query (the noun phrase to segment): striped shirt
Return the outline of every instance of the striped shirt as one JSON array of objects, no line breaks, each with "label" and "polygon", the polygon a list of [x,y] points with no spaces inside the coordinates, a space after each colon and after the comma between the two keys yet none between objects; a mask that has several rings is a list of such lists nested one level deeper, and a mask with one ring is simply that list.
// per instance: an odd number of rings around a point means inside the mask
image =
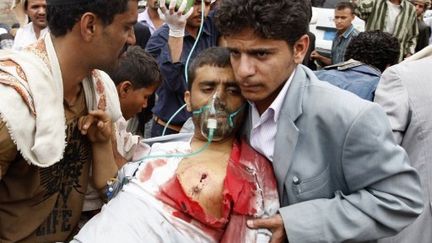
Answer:
[{"label": "striped shirt", "polygon": [[[401,0],[401,12],[397,17],[395,23],[394,30],[392,34],[394,36],[400,41],[400,50],[401,51],[399,59],[400,61],[408,54],[413,54],[417,43],[418,30],[415,7],[406,0]],[[366,22],[366,30],[385,30],[386,19],[388,12],[387,0],[357,0],[356,5],[355,14]]]},{"label": "striped shirt", "polygon": [[359,32],[352,25],[347,29],[346,29],[344,33],[340,35],[337,34],[333,40],[332,46],[331,55],[332,64],[337,64],[345,61],[344,57],[346,49],[352,38],[358,35]]}]

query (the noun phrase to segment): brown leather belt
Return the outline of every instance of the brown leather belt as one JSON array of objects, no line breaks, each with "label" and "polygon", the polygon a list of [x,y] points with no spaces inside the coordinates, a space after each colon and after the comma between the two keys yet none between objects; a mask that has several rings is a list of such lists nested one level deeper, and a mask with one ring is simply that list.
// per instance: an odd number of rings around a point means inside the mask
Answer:
[{"label": "brown leather belt", "polygon": [[[167,127],[172,130],[177,131],[175,132],[180,132],[180,131],[182,127],[183,126],[179,125],[169,124]],[[154,116],[154,121],[158,124],[164,127],[168,124],[167,123],[159,118],[160,117]]]}]

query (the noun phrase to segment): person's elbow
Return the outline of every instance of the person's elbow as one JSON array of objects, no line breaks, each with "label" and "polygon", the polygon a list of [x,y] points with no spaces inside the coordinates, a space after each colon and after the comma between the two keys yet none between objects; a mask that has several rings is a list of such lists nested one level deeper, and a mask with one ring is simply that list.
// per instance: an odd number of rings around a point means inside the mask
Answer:
[{"label": "person's elbow", "polygon": [[[399,206],[393,208],[397,215],[394,222],[393,226],[393,230],[397,233],[401,231],[415,221],[423,211],[424,207],[424,200],[423,191],[420,180],[419,176],[416,170],[414,168],[410,171],[411,177],[411,182],[407,180],[410,185],[409,187],[409,191],[405,191],[404,194],[399,196],[400,202]],[[399,221],[399,223],[396,222]]]}]

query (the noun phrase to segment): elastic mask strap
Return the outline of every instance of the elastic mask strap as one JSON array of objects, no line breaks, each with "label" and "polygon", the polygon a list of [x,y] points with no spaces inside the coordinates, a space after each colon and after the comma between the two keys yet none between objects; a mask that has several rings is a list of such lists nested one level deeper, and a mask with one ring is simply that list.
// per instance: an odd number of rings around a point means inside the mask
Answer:
[{"label": "elastic mask strap", "polygon": [[208,105],[204,105],[206,106],[203,106],[197,110],[192,111],[193,116],[194,115],[198,115],[202,113],[206,110],[209,109]]},{"label": "elastic mask strap", "polygon": [[235,117],[236,116],[237,116],[239,112],[245,108],[246,104],[243,105],[236,111],[230,114],[228,118],[228,123],[231,128],[234,128],[234,124],[233,120]]}]

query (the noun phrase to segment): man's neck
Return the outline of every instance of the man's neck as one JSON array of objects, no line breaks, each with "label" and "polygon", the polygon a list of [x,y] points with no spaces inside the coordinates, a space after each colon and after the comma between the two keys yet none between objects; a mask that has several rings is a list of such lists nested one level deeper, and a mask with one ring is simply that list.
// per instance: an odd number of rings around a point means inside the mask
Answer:
[{"label": "man's neck", "polygon": [[[209,145],[206,150],[202,152],[208,151],[206,152],[229,152],[233,149],[232,148],[235,138],[232,136],[219,141],[212,141]],[[201,148],[205,146],[205,144],[209,141],[205,140],[204,140],[200,137],[195,136],[192,138],[191,145],[192,151],[197,151]]]},{"label": "man's neck", "polygon": [[154,25],[156,29],[160,27],[164,23],[163,20],[161,20],[159,15],[156,9],[150,8],[148,8],[148,13],[149,17],[153,23],[153,25]]},{"label": "man's neck", "polygon": [[351,24],[348,28],[340,30],[337,31],[338,36],[342,36],[349,28],[351,28],[352,25]]},{"label": "man's neck", "polygon": [[198,29],[200,28],[196,27],[193,27],[189,25],[186,25],[185,29],[192,37],[196,38],[198,33]]},{"label": "man's neck", "polygon": [[42,29],[34,24],[32,24],[33,29],[37,40],[38,38],[39,40],[40,34]]},{"label": "man's neck", "polygon": [[86,67],[86,63],[79,53],[75,52],[71,53],[70,51],[70,47],[76,45],[76,43],[71,43],[71,40],[67,39],[63,37],[52,37],[53,41],[54,48],[58,59],[62,77],[63,83],[64,98],[67,103],[71,105],[75,103],[80,93],[82,80],[88,75],[90,74],[90,70]]}]

